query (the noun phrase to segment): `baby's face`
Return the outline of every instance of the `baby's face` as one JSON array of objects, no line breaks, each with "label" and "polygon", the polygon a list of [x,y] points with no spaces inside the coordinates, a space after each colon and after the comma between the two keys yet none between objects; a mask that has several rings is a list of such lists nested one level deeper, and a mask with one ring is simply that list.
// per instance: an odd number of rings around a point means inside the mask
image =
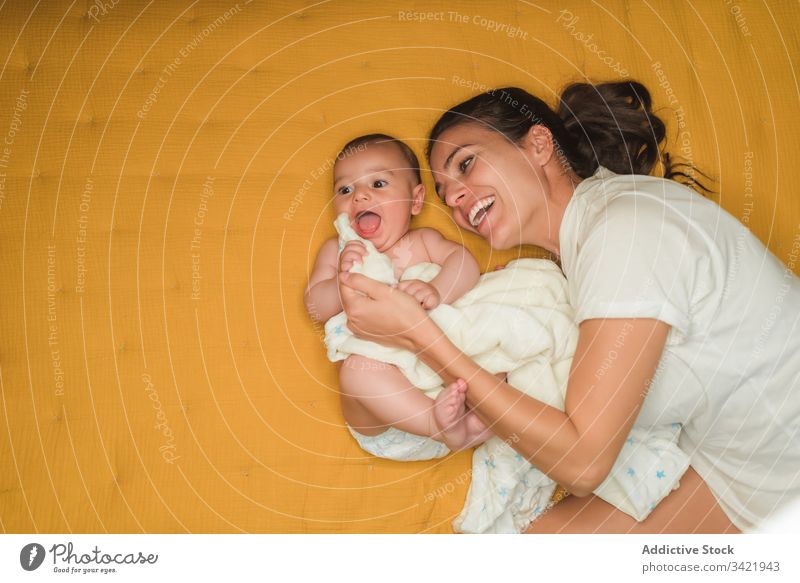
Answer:
[{"label": "baby's face", "polygon": [[424,185],[417,184],[414,172],[396,144],[390,143],[369,143],[364,150],[355,152],[336,162],[334,169],[334,196],[333,205],[337,216],[343,212],[348,214],[352,226],[358,235],[371,241],[379,251],[383,252],[389,249],[409,230],[411,217],[421,212],[424,195]]}]

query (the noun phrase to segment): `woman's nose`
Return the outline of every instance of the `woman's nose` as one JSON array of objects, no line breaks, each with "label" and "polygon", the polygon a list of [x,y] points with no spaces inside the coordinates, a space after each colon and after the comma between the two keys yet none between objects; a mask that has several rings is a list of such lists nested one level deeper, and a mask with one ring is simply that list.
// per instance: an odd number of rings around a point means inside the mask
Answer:
[{"label": "woman's nose", "polygon": [[455,184],[447,189],[445,196],[445,202],[447,206],[455,208],[463,201],[468,189],[462,184]]}]

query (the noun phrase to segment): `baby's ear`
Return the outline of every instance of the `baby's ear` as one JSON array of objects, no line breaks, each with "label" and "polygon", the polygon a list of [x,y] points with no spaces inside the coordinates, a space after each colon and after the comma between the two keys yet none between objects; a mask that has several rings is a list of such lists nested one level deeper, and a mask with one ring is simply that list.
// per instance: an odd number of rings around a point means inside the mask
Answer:
[{"label": "baby's ear", "polygon": [[416,215],[421,212],[424,204],[425,190],[425,185],[421,183],[413,188],[412,193],[412,205],[411,209],[412,215]]}]

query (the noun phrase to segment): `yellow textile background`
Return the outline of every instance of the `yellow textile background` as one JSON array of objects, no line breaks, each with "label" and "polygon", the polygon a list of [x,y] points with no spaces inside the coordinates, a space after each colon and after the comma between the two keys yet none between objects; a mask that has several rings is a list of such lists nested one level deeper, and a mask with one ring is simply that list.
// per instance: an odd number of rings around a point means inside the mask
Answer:
[{"label": "yellow textile background", "polygon": [[[2,256],[0,360],[0,525],[5,532],[447,532],[467,493],[470,456],[466,452],[433,462],[397,463],[366,456],[343,427],[334,365],[326,361],[320,327],[312,325],[303,308],[302,291],[320,243],[333,235],[329,162],[344,142],[360,133],[386,132],[408,141],[421,155],[427,131],[442,110],[489,86],[520,85],[552,102],[570,81],[634,78],[647,84],[669,128],[669,148],[716,178],[714,199],[739,218],[783,261],[792,264],[792,244],[800,235],[800,193],[795,185],[798,157],[798,5],[794,2],[656,1],[540,2],[403,2],[63,1],[40,3],[15,0],[0,7],[0,104],[0,225]],[[431,195],[416,225],[436,226],[452,239],[463,237]],[[521,252],[492,253],[477,237],[463,236],[485,271]]]}]

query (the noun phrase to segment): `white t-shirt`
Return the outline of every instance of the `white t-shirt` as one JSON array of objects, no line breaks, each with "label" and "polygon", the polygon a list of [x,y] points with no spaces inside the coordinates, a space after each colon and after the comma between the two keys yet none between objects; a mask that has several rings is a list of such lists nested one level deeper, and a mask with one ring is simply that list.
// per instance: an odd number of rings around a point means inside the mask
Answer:
[{"label": "white t-shirt", "polygon": [[[672,325],[658,369],[636,423],[643,426],[675,421],[683,425],[679,443],[732,522],[741,530],[749,530],[800,495],[800,279],[765,247],[742,223],[709,199],[674,181],[639,175],[618,175],[601,166],[594,175],[579,184],[565,211],[560,231],[561,260],[577,322],[592,318],[646,317],[658,319]],[[791,243],[789,266],[800,259],[800,234]]]}]

